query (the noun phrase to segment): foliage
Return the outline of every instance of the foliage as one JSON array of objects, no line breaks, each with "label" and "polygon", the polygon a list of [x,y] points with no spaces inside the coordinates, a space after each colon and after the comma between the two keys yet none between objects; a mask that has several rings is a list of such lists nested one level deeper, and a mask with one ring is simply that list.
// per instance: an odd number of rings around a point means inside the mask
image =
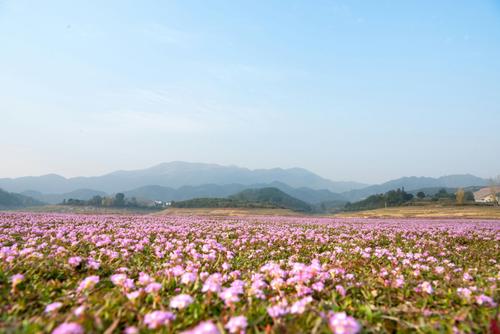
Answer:
[{"label": "foliage", "polygon": [[276,188],[272,187],[266,187],[268,188],[252,189],[248,189],[236,194],[229,197],[231,199],[254,202],[270,204],[274,205],[278,207],[289,209],[296,211],[301,211],[308,212],[312,211],[312,207],[307,203],[303,201],[297,199]]},{"label": "foliage", "polygon": [[175,202],[172,202],[172,207],[183,208],[278,208],[275,205],[266,203],[254,202],[229,198],[196,198],[188,200]]},{"label": "foliage", "polygon": [[88,200],[82,200],[70,198],[64,200],[61,204],[65,205],[78,206],[106,207],[115,207],[119,208],[123,207],[132,208],[148,208],[154,206],[148,202],[140,202],[134,197],[130,198],[126,198],[123,193],[118,193],[113,197],[105,196],[101,196],[97,195]]},{"label": "foliage", "polygon": [[413,198],[413,195],[406,192],[402,189],[398,189],[396,190],[392,190],[384,194],[373,195],[361,201],[353,203],[347,203],[344,208],[348,211],[354,211],[375,209],[379,208],[399,206],[409,201]]}]

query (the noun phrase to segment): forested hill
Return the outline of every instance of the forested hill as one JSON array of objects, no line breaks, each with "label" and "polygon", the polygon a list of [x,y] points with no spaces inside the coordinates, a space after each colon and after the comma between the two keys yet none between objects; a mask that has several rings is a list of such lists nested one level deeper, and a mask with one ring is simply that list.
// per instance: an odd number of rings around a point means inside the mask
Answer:
[{"label": "forested hill", "polygon": [[283,208],[301,212],[310,212],[314,210],[309,204],[293,197],[276,188],[261,188],[259,189],[248,189],[226,198],[197,198],[189,200],[177,202],[173,202],[171,206],[182,208],[231,208],[235,207],[240,208]]},{"label": "forested hill", "polygon": [[30,197],[15,193],[11,193],[7,192],[0,188],[0,209],[11,209],[27,207],[34,206],[43,205],[43,203],[34,199]]}]

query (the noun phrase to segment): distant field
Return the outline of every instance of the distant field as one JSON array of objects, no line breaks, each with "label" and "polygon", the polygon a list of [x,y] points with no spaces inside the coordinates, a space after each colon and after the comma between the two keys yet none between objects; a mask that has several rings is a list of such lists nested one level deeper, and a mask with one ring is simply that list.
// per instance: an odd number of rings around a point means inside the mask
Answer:
[{"label": "distant field", "polygon": [[12,211],[34,212],[47,213],[66,213],[89,214],[146,214],[156,212],[159,210],[148,209],[128,208],[107,208],[103,207],[81,206],[59,205],[46,205],[44,206],[38,206],[18,209]]},{"label": "distant field", "polygon": [[187,215],[198,216],[252,216],[256,215],[279,216],[301,216],[301,214],[287,209],[267,208],[170,208],[154,214],[161,215],[178,215],[183,216]]},{"label": "distant field", "polygon": [[316,217],[320,216],[346,218],[344,217],[371,218],[456,218],[500,219],[500,207],[464,206],[420,206],[387,208],[354,212],[344,212],[331,215],[311,215],[299,213],[288,209],[270,208],[169,208],[161,211],[150,209],[110,208],[83,206],[50,205],[19,209],[13,211],[56,213],[99,214],[148,214],[164,216],[218,216],[222,217],[227,216],[255,216],[259,215],[270,216],[283,216]]},{"label": "distant field", "polygon": [[468,206],[423,206],[417,207],[404,207],[386,208],[354,212],[347,212],[336,214],[335,217],[352,217],[375,218],[443,218],[447,217],[454,218],[469,218],[492,219],[500,219],[500,207]]}]

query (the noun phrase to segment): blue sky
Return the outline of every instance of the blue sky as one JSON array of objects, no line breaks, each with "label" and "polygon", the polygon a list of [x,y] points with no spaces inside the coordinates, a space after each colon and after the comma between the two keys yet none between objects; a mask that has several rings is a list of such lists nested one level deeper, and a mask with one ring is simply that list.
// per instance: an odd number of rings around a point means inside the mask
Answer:
[{"label": "blue sky", "polygon": [[134,169],[174,160],[209,162],[255,168],[303,166],[330,179],[378,182],[406,175],[436,176],[457,173],[472,173],[486,178],[500,173],[500,1],[492,1],[70,1],[46,1],[0,0],[0,150],[2,154],[0,177],[43,174],[53,172],[68,176],[100,174],[117,169]]}]

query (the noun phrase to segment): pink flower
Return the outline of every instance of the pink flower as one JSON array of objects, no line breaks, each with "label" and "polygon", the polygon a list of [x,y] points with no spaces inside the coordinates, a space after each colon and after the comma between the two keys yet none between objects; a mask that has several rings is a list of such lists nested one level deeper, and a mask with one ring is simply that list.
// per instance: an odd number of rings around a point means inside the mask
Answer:
[{"label": "pink flower", "polygon": [[89,259],[87,263],[88,267],[92,269],[97,270],[100,268],[100,264],[99,262],[92,259]]},{"label": "pink flower", "polygon": [[170,322],[174,320],[175,319],[175,315],[174,314],[170,312],[160,311],[154,311],[145,315],[144,322],[148,327],[150,329],[156,329],[162,326],[170,324]]},{"label": "pink flower", "polygon": [[335,289],[337,292],[338,293],[343,297],[347,296],[346,295],[346,291],[343,286],[339,285],[337,285],[336,284]]},{"label": "pink flower", "polygon": [[123,333],[126,334],[137,334],[139,333],[139,329],[137,327],[132,326],[125,328],[125,329]]},{"label": "pink flower", "polygon": [[82,281],[77,289],[77,292],[80,292],[84,290],[88,290],[93,288],[99,281],[99,276],[94,276],[96,275],[92,276],[89,276],[87,277]]},{"label": "pink flower", "polygon": [[472,292],[470,289],[466,288],[457,288],[457,294],[464,299],[469,300],[471,296]]},{"label": "pink flower", "polygon": [[226,325],[225,328],[229,330],[230,333],[243,333],[245,330],[248,324],[247,322],[247,318],[244,316],[237,316],[231,318]]},{"label": "pink flower", "polygon": [[140,272],[138,281],[140,285],[145,286],[155,281],[154,280],[150,275],[149,275],[143,272]]},{"label": "pink flower", "polygon": [[421,291],[422,291],[428,294],[432,294],[433,292],[433,288],[431,284],[429,282],[425,281],[419,285],[420,292]]},{"label": "pink flower", "polygon": [[221,290],[222,282],[222,275],[218,273],[214,273],[207,278],[202,288],[202,292],[209,292],[207,291],[214,292],[218,292]]},{"label": "pink flower", "polygon": [[58,326],[52,333],[53,334],[82,334],[85,332],[84,331],[81,325],[80,325],[76,323],[72,322],[70,323],[64,323]]},{"label": "pink flower", "polygon": [[12,287],[13,288],[14,288],[24,280],[25,276],[22,274],[15,274],[11,277]]},{"label": "pink flower", "polygon": [[77,267],[82,262],[82,258],[78,256],[74,257],[70,257],[68,260],[68,264],[73,267]]},{"label": "pink flower", "polygon": [[74,315],[78,317],[82,315],[85,311],[86,308],[85,305],[80,305],[80,306],[76,308],[73,312]]},{"label": "pink flower", "polygon": [[186,308],[189,305],[193,302],[193,298],[190,296],[186,294],[182,294],[176,296],[171,299],[170,304],[169,304],[171,308],[182,309]]},{"label": "pink flower", "polygon": [[445,268],[441,266],[437,266],[436,268],[435,266],[435,271],[438,275],[439,274],[443,273],[445,269],[443,269]]},{"label": "pink flower", "polygon": [[126,294],[127,298],[132,301],[133,301],[140,297],[143,291],[140,289]]},{"label": "pink flower", "polygon": [[306,308],[307,305],[313,301],[313,298],[310,296],[308,296],[301,299],[293,304],[292,305],[290,309],[290,313],[293,314],[301,314],[305,312]]},{"label": "pink flower", "polygon": [[57,310],[63,306],[64,305],[60,302],[53,302],[55,303],[48,304],[45,309],[45,313],[50,313]]},{"label": "pink flower", "polygon": [[219,293],[219,297],[224,301],[226,305],[230,305],[235,303],[239,301],[239,294],[237,289],[230,287],[229,288],[225,288]]},{"label": "pink flower", "polygon": [[355,334],[359,332],[361,328],[357,321],[353,317],[347,316],[345,312],[336,313],[330,312],[328,316],[328,323],[329,327],[334,334]]},{"label": "pink flower", "polygon": [[181,277],[181,283],[184,284],[190,284],[196,281],[197,277],[195,273],[189,272],[185,272]]},{"label": "pink flower", "polygon": [[484,295],[479,295],[481,296],[476,296],[476,302],[478,305],[489,304],[489,306],[494,307],[498,306],[497,305],[493,300],[491,297]]},{"label": "pink flower", "polygon": [[161,283],[153,282],[146,286],[145,291],[147,293],[153,294],[158,292],[162,287]]},{"label": "pink flower", "polygon": [[200,324],[193,328],[189,330],[183,332],[180,334],[220,334],[220,332],[216,325],[215,325],[210,321],[204,321],[206,322],[201,322]]},{"label": "pink flower", "polygon": [[286,305],[282,304],[277,305],[271,306],[267,308],[267,313],[273,318],[279,318],[289,313],[288,312]]},{"label": "pink flower", "polygon": [[312,287],[313,290],[320,292],[324,289],[324,283],[322,282],[317,282],[313,284]]},{"label": "pink flower", "polygon": [[112,283],[118,286],[122,287],[127,279],[127,275],[125,274],[115,274],[111,276],[110,275],[110,279]]}]

